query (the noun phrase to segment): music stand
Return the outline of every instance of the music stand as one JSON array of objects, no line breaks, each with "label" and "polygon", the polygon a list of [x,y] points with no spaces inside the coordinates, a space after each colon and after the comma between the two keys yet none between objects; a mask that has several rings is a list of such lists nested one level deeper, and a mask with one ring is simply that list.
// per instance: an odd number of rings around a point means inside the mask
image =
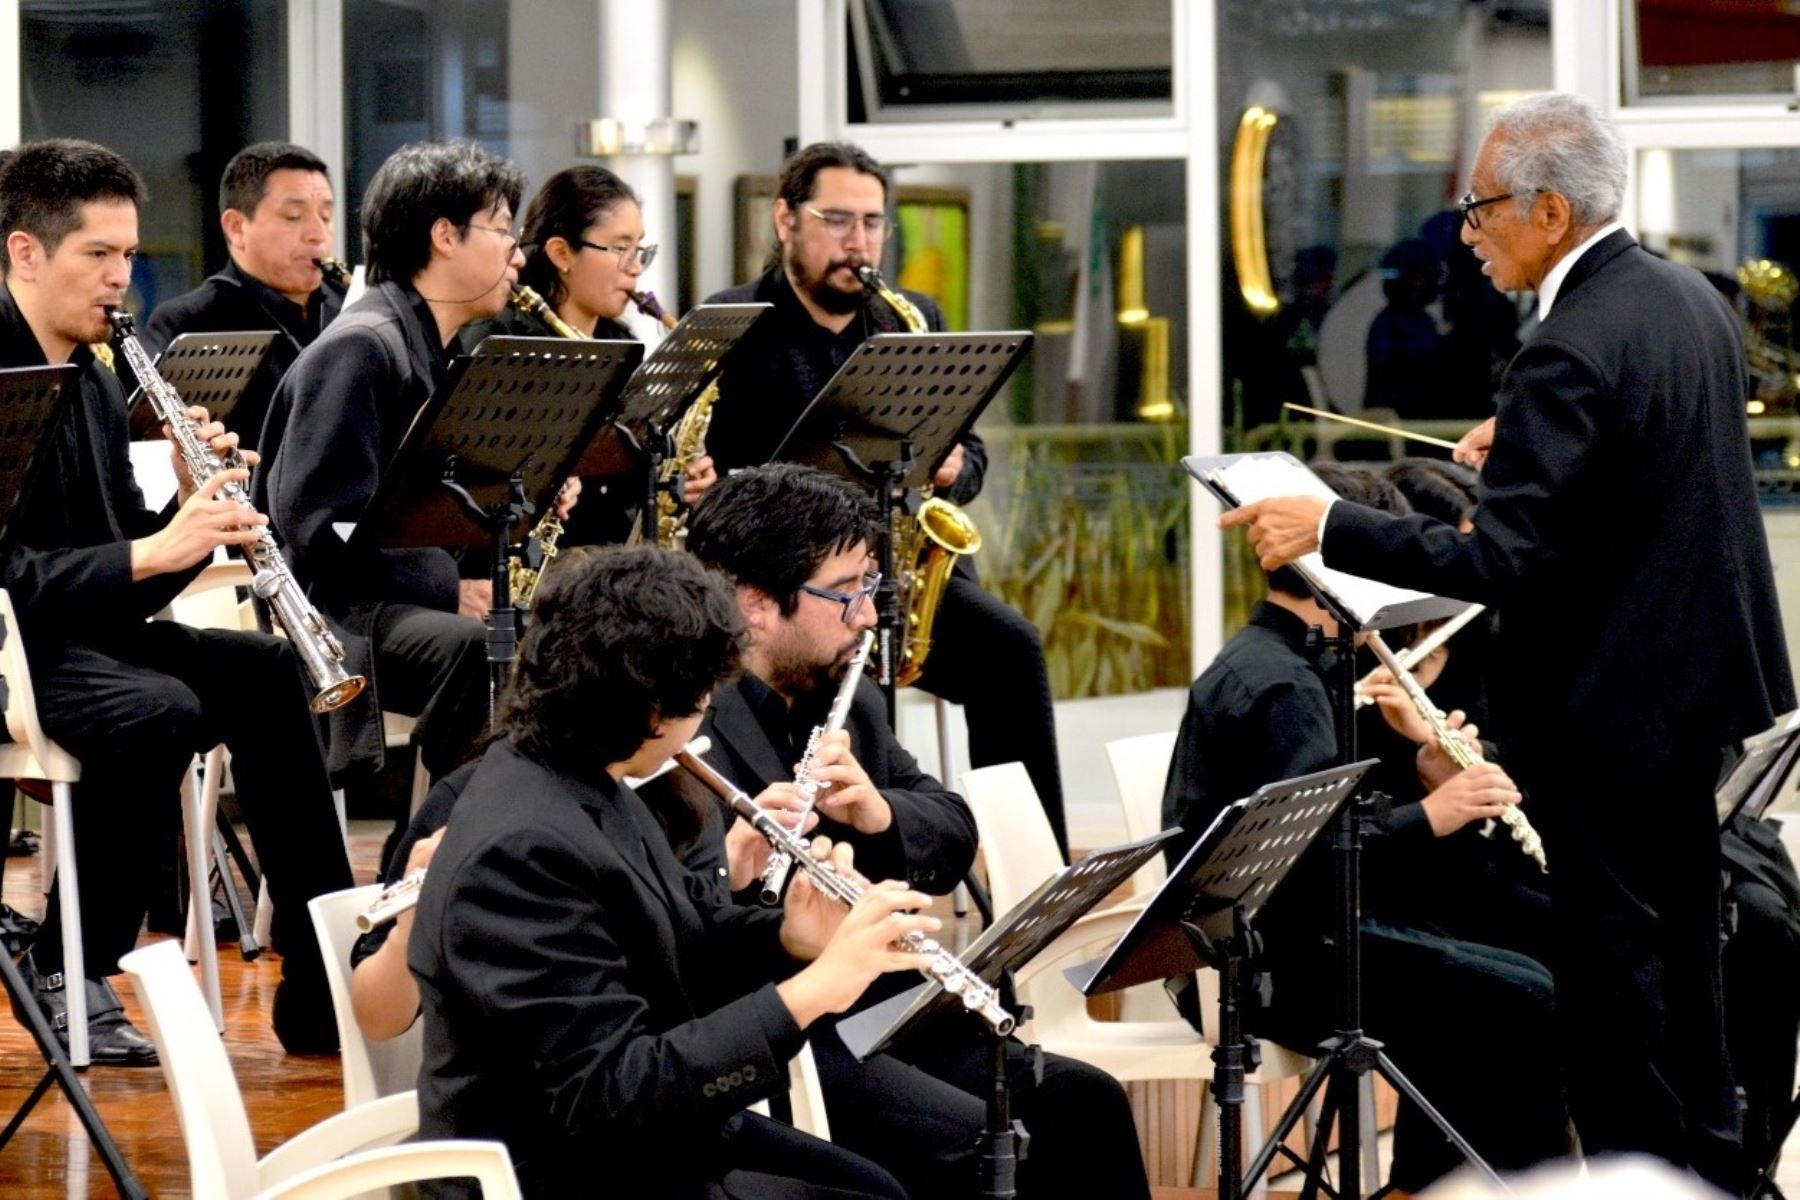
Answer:
[{"label": "music stand", "polygon": [[[1362,1027],[1361,893],[1360,864],[1364,819],[1357,802],[1340,807],[1333,830],[1333,881],[1337,899],[1338,1029],[1322,1044],[1317,1062],[1279,1122],[1270,1145],[1279,1144],[1296,1125],[1322,1082],[1330,1079],[1306,1167],[1309,1190],[1321,1184],[1327,1144],[1335,1116],[1338,1136],[1339,1196],[1361,1197],[1361,1120],[1357,1092],[1361,1075],[1377,1071],[1404,1097],[1412,1101],[1478,1171],[1493,1179],[1494,1173],[1419,1089],[1402,1075]],[[1332,699],[1340,766],[1356,761],[1355,682],[1355,634],[1453,616],[1467,607],[1467,602],[1396,587],[1328,568],[1316,551],[1292,564],[1337,625],[1337,635],[1317,639],[1337,660],[1325,683]],[[1182,467],[1229,509],[1271,497],[1304,495],[1335,499],[1335,493],[1292,456],[1281,452],[1184,457]]]},{"label": "music stand", "polygon": [[1216,1068],[1211,1086],[1219,1106],[1220,1153],[1218,1194],[1221,1200],[1238,1200],[1262,1176],[1285,1134],[1271,1138],[1246,1177],[1242,1169],[1242,1106],[1246,1073],[1256,1067],[1257,1044],[1243,1029],[1244,965],[1260,950],[1253,919],[1322,830],[1335,818],[1375,761],[1366,761],[1264,786],[1251,796],[1227,805],[1177,865],[1128,931],[1102,959],[1065,972],[1085,995],[1097,995],[1148,982],[1191,974],[1204,965],[1220,971],[1219,1034],[1212,1054]]},{"label": "music stand", "polygon": [[[233,411],[266,358],[277,334],[273,332],[233,332],[178,335],[156,361],[157,374],[176,389],[186,404],[206,407],[212,419],[229,425]],[[151,404],[144,400],[141,387],[133,395],[130,407],[133,440],[146,440],[160,436],[160,420]],[[260,431],[247,431],[251,438]]]},{"label": "music stand", "polygon": [[492,552],[492,602],[487,620],[491,703],[498,698],[516,652],[517,616],[507,579],[511,545],[526,536],[528,517],[552,504],[566,477],[576,473],[586,449],[616,413],[619,396],[644,347],[638,342],[497,336],[484,339],[471,355],[457,358],[443,384],[419,410],[384,473],[353,537],[380,548],[488,546]]},{"label": "music stand", "polygon": [[[0,539],[6,535],[12,516],[41,467],[40,451],[59,417],[78,370],[72,365],[0,370],[0,484]],[[17,1012],[25,1013],[25,1022],[48,1068],[0,1134],[0,1150],[5,1147],[53,1083],[61,1088],[122,1195],[136,1200],[149,1195],[129,1169],[64,1050],[9,954],[0,953],[0,976]],[[0,626],[0,640],[14,632]],[[0,704],[4,704],[5,690],[0,685]],[[68,934],[79,938],[79,929]]]},{"label": "music stand", "polygon": [[[663,462],[673,454],[673,433],[680,419],[722,372],[731,353],[774,306],[765,302],[734,304],[704,304],[691,309],[653,349],[627,383],[615,427],[646,469],[640,522],[647,539],[654,536]],[[613,464],[607,461],[582,464],[596,468],[581,474],[608,474]],[[674,479],[667,484],[679,508],[682,494],[682,480]],[[595,449],[604,450],[606,439],[599,439]]]},{"label": "music stand", "polygon": [[1773,802],[1781,784],[1787,777],[1800,753],[1800,709],[1782,716],[1769,730],[1745,740],[1742,755],[1715,792],[1716,811],[1722,829],[1741,813],[1747,820],[1761,820]]},{"label": "music stand", "polygon": [[1034,336],[1025,330],[981,333],[878,334],[862,342],[807,407],[771,455],[771,460],[809,464],[874,488],[888,520],[888,534],[880,548],[881,583],[877,595],[879,642],[878,678],[892,714],[902,618],[898,611],[896,571],[893,544],[898,521],[904,518],[905,491],[930,485],[932,475],[1028,353]]},{"label": "music stand", "polygon": [[[1123,846],[1097,851],[1046,880],[985,931],[961,956],[961,961],[986,982],[1010,994],[1010,976],[1048,946],[1085,913],[1106,899],[1179,832],[1171,829]],[[992,1082],[987,1097],[987,1122],[978,1159],[983,1197],[1013,1197],[1016,1163],[1025,1151],[1026,1133],[1011,1117],[1006,1055],[1007,1037],[982,1024],[991,1039]],[[933,980],[838,1022],[838,1034],[859,1061],[883,1050],[932,1015],[963,1011],[962,1001]],[[1030,1019],[1028,1011],[1017,1012],[1021,1021]]]}]

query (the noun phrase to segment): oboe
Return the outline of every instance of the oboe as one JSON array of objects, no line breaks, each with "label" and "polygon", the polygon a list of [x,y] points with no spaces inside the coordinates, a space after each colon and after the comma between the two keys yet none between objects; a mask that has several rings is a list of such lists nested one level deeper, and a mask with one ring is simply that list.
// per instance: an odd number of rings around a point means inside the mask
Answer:
[{"label": "oboe", "polygon": [[[1442,714],[1410,672],[1386,645],[1379,633],[1369,633],[1368,645],[1400,685],[1415,709],[1430,728],[1433,738],[1451,760],[1460,768],[1466,769],[1482,761],[1477,751],[1450,727]],[[1547,861],[1540,836],[1525,815],[1516,805],[1505,805],[1500,818],[1522,850],[1547,873]]]},{"label": "oboe", "polygon": [[[312,712],[323,713],[339,708],[359,695],[367,684],[364,675],[350,675],[344,666],[345,650],[295,580],[275,540],[265,525],[245,550],[254,573],[249,586],[252,593],[265,602],[286,633],[313,685]],[[108,309],[108,317],[122,352],[158,417],[165,423],[196,488],[223,470],[245,468],[245,460],[235,449],[224,459],[202,440],[178,392],[157,373],[145,350],[133,335],[134,320],[125,309]],[[244,485],[230,481],[217,494],[244,507],[247,513],[255,512]]]},{"label": "oboe", "polygon": [[[814,858],[802,834],[788,828],[689,749],[678,752],[673,758],[724,801],[773,845],[777,854],[785,854],[802,867],[820,891],[849,908],[864,894],[862,886],[836,870],[830,863]],[[897,938],[896,945],[909,952],[932,956],[929,965],[921,970],[971,1011],[979,1014],[1001,1036],[1011,1033],[1016,1023],[1013,1015],[1000,1004],[997,991],[940,943],[916,930]]]},{"label": "oboe", "polygon": [[[819,748],[824,736],[842,728],[854,699],[855,691],[875,638],[873,629],[865,632],[847,668],[825,723],[813,729],[795,770],[794,783],[803,795],[804,806],[801,812],[801,824],[811,811],[823,784],[812,776]],[[776,851],[769,860],[761,877],[760,898],[764,904],[773,905],[780,903],[795,859],[777,844]]]}]

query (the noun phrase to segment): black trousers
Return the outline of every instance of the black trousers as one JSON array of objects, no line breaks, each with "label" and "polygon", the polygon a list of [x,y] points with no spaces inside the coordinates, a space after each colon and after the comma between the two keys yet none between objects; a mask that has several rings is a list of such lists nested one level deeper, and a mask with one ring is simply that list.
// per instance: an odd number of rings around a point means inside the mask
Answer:
[{"label": "black trousers", "polygon": [[722,1179],[722,1193],[734,1200],[835,1200],[869,1196],[881,1200],[906,1200],[907,1192],[886,1170],[846,1148],[799,1131],[748,1110],[727,1125],[724,1154],[733,1167]]},{"label": "black trousers", "polygon": [[[32,666],[40,720],[47,734],[81,762],[83,776],[74,789],[74,821],[86,974],[96,978],[118,972],[117,958],[134,947],[156,871],[153,834],[172,819],[182,776],[192,757],[223,741],[230,751],[239,800],[275,905],[273,935],[283,959],[283,978],[323,989],[323,968],[306,901],[353,884],[301,668],[284,640],[261,634],[195,629],[171,622],[152,622],[95,646],[50,645],[34,649]],[[40,971],[61,970],[65,936],[54,892],[32,951]]]},{"label": "black trousers", "polygon": [[403,604],[382,606],[372,630],[380,707],[419,719],[413,735],[425,767],[433,779],[442,777],[470,758],[489,721],[489,682],[485,625],[462,614]]},{"label": "black trousers", "polygon": [[[896,1053],[883,1053],[858,1063],[831,1024],[816,1026],[811,1040],[827,1105],[833,1142],[879,1163],[902,1181],[912,1196],[938,1198],[977,1195],[977,1140],[985,1126],[991,1047],[984,1037],[971,1036],[961,1022],[935,1022]],[[1015,1041],[1008,1043],[1013,1112],[1032,1137],[1028,1154],[1019,1167],[1018,1182],[1021,1197],[1106,1197],[1117,1200],[1148,1196],[1149,1187],[1133,1120],[1123,1087],[1107,1073],[1077,1060],[1045,1054],[1042,1082],[1033,1080],[1026,1047]]]},{"label": "black trousers", "polygon": [[971,764],[978,767],[1013,761],[1024,763],[1066,860],[1068,844],[1050,685],[1039,631],[1018,612],[987,592],[960,565],[949,581],[934,623],[932,646],[917,686],[965,708]]},{"label": "black trousers", "polygon": [[1721,1000],[1721,861],[1713,789],[1721,760],[1717,749],[1663,749],[1654,763],[1623,761],[1616,755],[1569,755],[1558,769],[1516,775],[1529,793],[1549,861],[1556,938],[1553,963],[1569,1103],[1585,1154],[1641,1152],[1667,1159],[1729,1189],[1741,1145],[1740,1115],[1727,1054]]},{"label": "black trousers", "polygon": [[1728,934],[1722,953],[1726,1027],[1735,1080],[1745,1095],[1744,1134],[1745,1178],[1754,1175],[1776,1152],[1789,1105],[1795,1093],[1796,1044],[1800,1037],[1800,998],[1786,982],[1800,977],[1800,881],[1773,822],[1744,822],[1726,832]]}]

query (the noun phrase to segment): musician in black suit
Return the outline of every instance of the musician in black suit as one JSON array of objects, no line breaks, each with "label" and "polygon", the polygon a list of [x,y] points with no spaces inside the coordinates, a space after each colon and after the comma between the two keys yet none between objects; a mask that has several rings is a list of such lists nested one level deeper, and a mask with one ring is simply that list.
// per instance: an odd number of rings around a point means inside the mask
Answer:
[{"label": "musician in black suit", "polygon": [[[880,511],[859,487],[813,468],[781,463],[739,472],[714,487],[691,515],[687,549],[734,580],[749,635],[743,673],[735,683],[715,690],[703,730],[713,741],[712,760],[746,789],[792,780],[813,728],[824,720],[854,645],[875,622],[870,541],[879,528]],[[977,1183],[976,1139],[984,1125],[991,1042],[975,1017],[958,1014],[932,1022],[890,1051],[858,1063],[830,1022],[814,1030],[813,1043],[835,1141],[879,1162],[918,1196],[971,1195]],[[855,847],[859,868],[872,878],[905,879],[922,891],[946,895],[967,872],[977,845],[973,818],[962,799],[924,771],[892,734],[880,690],[863,680],[843,731],[822,737],[813,775],[826,785],[820,795],[818,833]],[[1014,1112],[1034,1138],[1019,1173],[1021,1195],[1143,1196],[1149,1190],[1129,1108],[1118,1081],[1086,1063],[1046,1054],[1042,1082],[1033,1079],[1026,1047],[1011,1043]],[[684,859],[722,892],[754,882],[729,843],[757,837],[746,824],[713,808],[702,831],[670,831],[691,846]],[[911,987],[917,980],[896,976],[870,990],[865,1005]]]},{"label": "musician in black suit", "polygon": [[476,616],[459,611],[465,592],[485,593],[486,584],[459,580],[456,559],[443,549],[386,550],[351,537],[415,413],[445,378],[458,329],[501,310],[522,261],[512,220],[523,182],[515,166],[469,142],[410,144],[389,157],[371,181],[362,210],[370,289],[301,354],[278,389],[263,436],[264,467],[256,473],[255,491],[315,603],[342,628],[350,668],[370,676],[366,695],[332,716],[329,764],[338,779],[379,768],[383,753],[380,710],[418,716],[415,737],[428,772],[441,777],[468,755],[487,719],[488,687],[484,628]]},{"label": "musician in black suit", "polygon": [[1249,523],[1264,567],[1276,567],[1320,546],[1329,566],[1500,608],[1493,719],[1512,771],[1532,797],[1550,864],[1559,949],[1554,967],[1573,1117],[1588,1152],[1641,1151],[1666,1157],[1731,1187],[1739,1122],[1719,1012],[1719,832],[1710,798],[1724,745],[1765,728],[1795,701],[1751,469],[1744,405],[1747,392],[1741,336],[1732,311],[1699,273],[1661,261],[1638,247],[1617,221],[1628,170],[1618,133],[1583,100],[1556,94],[1524,100],[1497,113],[1472,172],[1463,236],[1498,289],[1538,291],[1540,326],[1510,365],[1496,417],[1467,438],[1458,454],[1484,466],[1472,533],[1418,516],[1395,518],[1352,505],[1284,497],[1230,513],[1223,524]]},{"label": "musician in black suit", "polygon": [[[785,1067],[823,1015],[844,1010],[882,972],[917,969],[924,958],[892,948],[906,931],[936,931],[937,919],[905,912],[929,899],[899,883],[873,885],[848,913],[801,878],[782,909],[741,908],[677,862],[650,807],[621,780],[650,774],[695,735],[709,691],[723,687],[737,665],[743,628],[729,587],[689,557],[643,547],[605,550],[567,565],[539,600],[489,749],[468,783],[430,867],[408,943],[408,962],[420,985],[426,1022],[420,1097],[422,1137],[496,1137],[508,1144],[527,1195],[766,1196],[905,1195],[889,1175],[853,1154],[745,1110],[785,1089]],[[848,871],[851,853],[839,846],[832,858]]]},{"label": "musician in black suit", "polygon": [[317,260],[331,254],[335,199],[325,163],[309,150],[287,142],[259,142],[240,151],[226,165],[219,187],[220,220],[231,259],[197,288],[159,304],[145,325],[143,340],[148,353],[159,355],[180,334],[273,330],[278,336],[225,423],[249,449],[256,446],[272,395],[283,374],[339,312],[343,296],[324,282]]},{"label": "musician in black suit", "polygon": [[[845,143],[819,143],[801,150],[783,166],[772,216],[779,247],[778,260],[753,283],[719,292],[708,303],[769,302],[775,308],[735,351],[723,377],[706,447],[721,473],[769,461],[786,432],[857,346],[876,333],[908,332],[906,321],[887,301],[866,291],[853,269],[865,263],[879,265],[888,227],[889,186],[886,171],[862,149]],[[973,561],[963,556],[944,591],[919,687],[964,707],[973,766],[1018,761],[1024,763],[1065,857],[1068,847],[1051,691],[1039,633],[1026,617],[980,588]],[[933,481],[939,495],[964,505],[978,496],[987,470],[987,451],[972,431],[938,464]],[[903,291],[931,331],[944,330],[943,315],[931,297]]]},{"label": "musician in black suit", "polygon": [[[26,637],[39,716],[47,734],[81,761],[73,808],[91,1046],[95,1063],[154,1065],[155,1048],[129,1025],[106,979],[135,944],[156,863],[150,848],[175,816],[177,788],[192,757],[223,741],[231,751],[238,795],[275,903],[274,940],[283,957],[273,1014],[275,1031],[290,1052],[333,1052],[336,1031],[307,900],[352,884],[298,661],[286,641],[258,634],[197,629],[151,618],[191,582],[219,546],[246,546],[264,522],[218,492],[243,471],[222,471],[197,490],[177,454],[178,502],[160,514],[147,510],[130,464],[123,388],[90,347],[111,337],[104,310],[122,303],[137,245],[143,182],[123,158],[93,143],[63,140],[22,146],[0,171],[0,216],[6,285],[0,296],[0,367],[70,363],[79,368],[75,391],[49,434],[33,482],[9,520],[0,571]],[[60,912],[55,894],[23,967],[40,1003],[60,1026],[67,1019]],[[222,454],[238,441],[213,422],[199,431]]]}]

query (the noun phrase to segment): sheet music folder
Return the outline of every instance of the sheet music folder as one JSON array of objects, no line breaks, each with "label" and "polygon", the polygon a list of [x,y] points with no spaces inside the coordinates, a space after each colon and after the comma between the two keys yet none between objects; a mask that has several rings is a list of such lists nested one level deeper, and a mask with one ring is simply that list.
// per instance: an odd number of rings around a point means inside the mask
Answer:
[{"label": "sheet music folder", "polygon": [[[1470,606],[1468,602],[1400,588],[1328,568],[1317,550],[1292,564],[1328,608],[1359,631],[1378,630],[1456,616]],[[1336,500],[1336,494],[1293,456],[1282,452],[1255,453],[1184,457],[1182,466],[1228,509],[1275,497],[1304,495]]]},{"label": "sheet music folder", "polygon": [[1030,349],[1034,336],[1025,330],[978,333],[877,334],[860,344],[803,412],[770,457],[772,461],[805,463],[867,484],[869,478],[856,473],[874,463],[901,461],[909,444],[912,458],[904,474],[891,482],[907,490],[927,486],[937,466],[963,438]]},{"label": "sheet music folder", "polygon": [[1780,717],[1770,729],[1745,740],[1742,755],[1715,792],[1716,811],[1722,827],[1741,812],[1750,820],[1762,819],[1800,754],[1800,709]]},{"label": "sheet music folder", "polygon": [[[212,419],[229,425],[231,415],[266,358],[278,334],[272,331],[181,334],[175,338],[155,362],[157,374],[174,388],[186,404],[206,407]],[[160,438],[161,419],[139,386],[130,400],[131,437],[135,440]]]},{"label": "sheet music folder", "polygon": [[521,471],[532,510],[514,525],[508,541],[521,542],[537,515],[547,511],[563,481],[575,471],[590,443],[618,413],[620,394],[644,351],[637,341],[579,341],[557,338],[494,336],[483,340],[471,355],[457,357],[442,385],[420,409],[386,469],[355,535],[385,547],[451,547],[489,544],[491,535],[468,516],[444,482],[448,473],[484,507],[505,501],[512,472]]},{"label": "sheet music folder", "polygon": [[[961,961],[990,985],[1031,960],[1081,916],[1110,895],[1178,833],[1171,829],[1125,845],[1095,852],[1048,878],[993,924],[961,955]],[[935,982],[927,982],[839,1022],[838,1036],[859,1060],[883,1050],[928,1013],[963,1011],[962,1002]]]},{"label": "sheet music folder", "polygon": [[[1067,969],[1064,974],[1086,995],[1097,995],[1193,972],[1211,963],[1207,951],[1233,937],[1236,911],[1241,908],[1246,919],[1254,918],[1317,835],[1330,822],[1377,760],[1364,761],[1266,785],[1250,796],[1226,806],[1184,856],[1121,939],[1102,959]],[[1198,945],[1193,930],[1202,934]]]}]

